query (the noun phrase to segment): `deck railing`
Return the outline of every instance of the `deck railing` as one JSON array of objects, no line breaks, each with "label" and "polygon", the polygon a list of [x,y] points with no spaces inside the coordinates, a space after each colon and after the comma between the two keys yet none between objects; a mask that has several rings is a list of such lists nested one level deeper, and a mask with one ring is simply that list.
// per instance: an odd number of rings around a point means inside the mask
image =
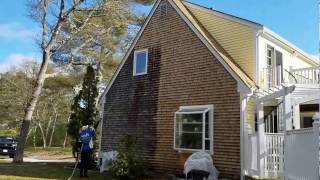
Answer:
[{"label": "deck railing", "polygon": [[266,155],[264,159],[265,175],[267,177],[281,177],[283,174],[283,166],[284,160],[283,156],[284,152],[284,134],[282,133],[265,133],[266,149]]},{"label": "deck railing", "polygon": [[310,67],[308,68],[290,69],[290,73],[293,74],[298,82],[298,84],[319,84],[320,82],[320,67]]},{"label": "deck railing", "polygon": [[281,65],[276,67],[270,68],[265,68],[261,69],[259,74],[260,78],[260,83],[261,88],[266,89],[274,88],[275,87],[279,87],[282,83],[299,84],[320,84],[320,67],[313,67],[294,69],[286,70],[288,69],[282,69]]}]

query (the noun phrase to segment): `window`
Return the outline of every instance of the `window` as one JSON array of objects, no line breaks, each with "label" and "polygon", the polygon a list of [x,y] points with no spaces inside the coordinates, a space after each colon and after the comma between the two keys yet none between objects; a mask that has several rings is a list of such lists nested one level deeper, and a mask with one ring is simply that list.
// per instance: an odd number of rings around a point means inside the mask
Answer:
[{"label": "window", "polygon": [[267,81],[267,86],[268,88],[273,87],[274,83],[274,68],[273,70],[274,62],[274,48],[268,45],[267,48],[267,67],[266,71]]},{"label": "window", "polygon": [[275,85],[280,86],[283,81],[283,65],[282,67],[283,61],[282,63],[283,59],[281,51],[275,50],[275,48],[269,45],[267,45],[267,57],[266,55],[267,63],[267,71],[268,87],[272,87]]},{"label": "window", "polygon": [[181,107],[175,114],[174,143],[174,149],[178,150],[195,151],[206,151],[213,154],[213,105],[207,105],[205,106],[185,106]]},{"label": "window", "polygon": [[166,16],[167,14],[167,5],[166,4],[162,4],[160,7],[160,17]]},{"label": "window", "polygon": [[272,67],[274,63],[274,48],[273,47],[268,45],[267,48],[267,67]]},{"label": "window", "polygon": [[148,50],[146,49],[142,50],[139,50],[134,52],[134,59],[133,74],[134,76],[146,74],[147,73],[148,57]]}]

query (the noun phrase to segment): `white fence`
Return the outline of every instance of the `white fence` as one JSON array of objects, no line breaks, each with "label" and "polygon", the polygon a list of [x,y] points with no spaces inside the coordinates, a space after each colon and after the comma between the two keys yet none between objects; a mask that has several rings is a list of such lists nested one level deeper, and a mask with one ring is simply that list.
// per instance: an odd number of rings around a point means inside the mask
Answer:
[{"label": "white fence", "polygon": [[284,135],[281,133],[266,133],[265,135],[266,151],[266,155],[264,158],[265,176],[268,177],[279,177],[283,176],[283,163],[284,157],[283,159],[284,147]]},{"label": "white fence", "polygon": [[311,128],[295,130],[287,131],[286,134],[284,143],[285,165],[284,173],[287,180],[314,180],[319,179],[319,125],[314,123],[314,128]]}]

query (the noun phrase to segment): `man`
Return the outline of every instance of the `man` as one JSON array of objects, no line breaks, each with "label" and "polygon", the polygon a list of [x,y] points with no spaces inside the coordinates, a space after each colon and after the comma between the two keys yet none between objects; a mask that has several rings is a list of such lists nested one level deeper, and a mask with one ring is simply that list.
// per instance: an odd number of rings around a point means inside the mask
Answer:
[{"label": "man", "polygon": [[81,130],[79,137],[79,141],[81,142],[81,153],[80,172],[80,177],[88,177],[87,171],[89,167],[91,160],[91,151],[93,148],[93,139],[92,139],[95,134],[94,129],[93,127],[89,127],[88,125],[82,127]]}]

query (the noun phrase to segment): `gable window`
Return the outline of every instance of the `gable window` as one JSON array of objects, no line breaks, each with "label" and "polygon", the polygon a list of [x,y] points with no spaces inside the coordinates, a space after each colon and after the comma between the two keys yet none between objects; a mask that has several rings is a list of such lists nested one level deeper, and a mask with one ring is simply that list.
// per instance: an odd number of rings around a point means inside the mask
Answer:
[{"label": "gable window", "polygon": [[208,152],[212,154],[213,152],[213,105],[207,105],[203,106],[185,106],[181,107],[175,114],[174,143],[174,149],[181,151],[204,151]]},{"label": "gable window", "polygon": [[167,5],[166,4],[162,4],[160,7],[160,17],[166,16],[167,14]]},{"label": "gable window", "polygon": [[142,50],[138,50],[134,52],[134,57],[133,74],[134,76],[146,74],[147,73],[148,57],[148,49],[144,49]]}]

